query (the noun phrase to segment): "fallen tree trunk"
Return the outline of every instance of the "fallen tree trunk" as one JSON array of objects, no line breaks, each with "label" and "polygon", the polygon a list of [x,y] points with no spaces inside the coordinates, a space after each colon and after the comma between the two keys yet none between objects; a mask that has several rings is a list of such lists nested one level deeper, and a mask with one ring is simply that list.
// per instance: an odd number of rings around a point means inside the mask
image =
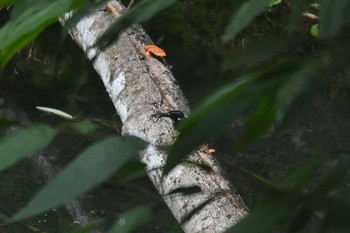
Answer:
[{"label": "fallen tree trunk", "polygon": [[[70,31],[71,36],[93,62],[93,66],[99,74],[114,105],[123,123],[122,135],[134,135],[150,143],[141,156],[141,161],[145,164],[149,177],[178,221],[185,232],[222,232],[240,220],[248,213],[248,209],[239,195],[222,175],[220,169],[209,152],[206,146],[191,154],[186,161],[178,165],[166,176],[162,176],[162,168],[165,164],[167,155],[160,147],[174,143],[178,134],[174,127],[174,122],[168,117],[156,118],[152,117],[153,114],[168,112],[174,110],[182,111],[186,117],[190,114],[189,106],[173,75],[166,65],[152,57],[145,56],[145,45],[153,44],[151,40],[141,27],[137,25],[130,27],[120,34],[118,40],[106,49],[101,51],[93,47],[94,43],[115,19],[124,11],[124,7],[117,1],[110,1],[105,9],[100,9],[79,21]],[[72,14],[67,14],[62,21],[67,20]]]}]

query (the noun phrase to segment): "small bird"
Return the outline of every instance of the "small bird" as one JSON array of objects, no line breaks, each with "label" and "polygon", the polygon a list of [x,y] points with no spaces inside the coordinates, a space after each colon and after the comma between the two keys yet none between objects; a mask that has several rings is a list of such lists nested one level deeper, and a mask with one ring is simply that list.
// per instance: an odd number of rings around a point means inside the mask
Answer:
[{"label": "small bird", "polygon": [[180,121],[185,119],[184,113],[182,111],[178,110],[171,110],[171,111],[163,113],[158,113],[150,115],[153,117],[160,118],[164,117],[168,117],[174,121],[174,123],[178,123]]}]

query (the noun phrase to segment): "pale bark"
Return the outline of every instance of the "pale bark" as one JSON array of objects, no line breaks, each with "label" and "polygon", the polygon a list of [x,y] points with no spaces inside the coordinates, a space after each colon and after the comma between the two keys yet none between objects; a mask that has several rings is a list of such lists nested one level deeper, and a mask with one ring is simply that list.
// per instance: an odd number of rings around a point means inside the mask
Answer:
[{"label": "pale bark", "polygon": [[[149,177],[178,221],[185,232],[222,232],[246,216],[248,210],[241,198],[222,175],[219,167],[205,146],[189,156],[188,160],[176,166],[167,176],[162,177],[162,170],[167,156],[165,151],[160,149],[159,146],[174,143],[178,134],[171,119],[167,118],[154,119],[150,115],[171,110],[181,110],[187,117],[190,113],[188,103],[169,69],[161,62],[152,57],[145,57],[144,45],[153,44],[151,40],[141,27],[136,25],[124,31],[116,42],[106,49],[102,51],[92,47],[96,40],[108,27],[123,10],[123,6],[118,1],[110,1],[110,10],[101,9],[82,19],[70,32],[73,38],[93,62],[93,66],[99,74],[114,105],[123,123],[122,135],[133,135],[141,138],[150,144],[141,156],[141,160],[146,166]],[[186,190],[196,190],[196,192],[186,192]],[[68,13],[65,18],[71,17]]]}]

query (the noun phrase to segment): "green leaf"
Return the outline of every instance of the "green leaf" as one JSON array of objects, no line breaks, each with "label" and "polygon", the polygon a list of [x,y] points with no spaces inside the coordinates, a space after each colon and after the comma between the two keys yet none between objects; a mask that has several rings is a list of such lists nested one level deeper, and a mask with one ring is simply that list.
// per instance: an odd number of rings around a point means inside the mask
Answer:
[{"label": "green leaf", "polygon": [[258,97],[258,104],[257,109],[247,121],[244,126],[243,132],[242,133],[235,143],[235,148],[242,148],[247,146],[261,137],[265,133],[270,129],[277,116],[277,91],[277,87],[273,86],[271,88],[267,89],[261,93]]},{"label": "green leaf", "polygon": [[169,7],[174,4],[177,0],[143,0],[126,12],[113,23],[109,28],[98,40],[95,45],[99,47],[105,47],[117,39],[120,32],[124,29],[136,23],[141,23],[147,21],[159,12]]},{"label": "green leaf", "polygon": [[331,191],[345,176],[348,173],[350,165],[350,159],[348,154],[347,154],[343,156],[345,158],[339,158],[338,160],[338,164],[332,168],[327,171],[320,179],[315,185],[314,183],[314,192],[318,194],[319,195],[325,195]]},{"label": "green leaf", "polygon": [[74,0],[62,0],[58,1],[46,0],[27,0],[25,1],[16,1],[11,15],[11,19],[0,29],[0,68],[4,67],[11,57],[35,38],[48,26],[58,20],[58,17],[62,16],[66,12],[71,10],[75,3],[80,1]]},{"label": "green leaf", "polygon": [[16,121],[8,119],[4,117],[1,117],[0,115],[0,130],[4,128],[8,127],[17,123]]},{"label": "green leaf", "polygon": [[87,120],[83,121],[71,124],[69,126],[76,131],[83,134],[87,134],[92,132],[95,131],[96,127],[93,123]]},{"label": "green leaf", "polygon": [[350,10],[350,1],[344,0],[321,0],[320,3],[321,6],[320,11],[320,19],[319,23],[320,27],[320,38],[324,39],[328,39],[337,35],[340,31],[349,21],[348,15]]},{"label": "green leaf", "polygon": [[249,44],[243,48],[235,50],[231,56],[224,62],[223,66],[223,70],[227,70],[239,68],[239,67],[249,65],[255,65],[270,58],[279,53],[283,51],[289,46],[297,41],[297,37],[290,35],[282,35],[278,36],[267,36],[260,41]]},{"label": "green leaf", "polygon": [[282,1],[283,0],[270,0],[270,2],[269,7],[273,7],[272,6],[280,4]]},{"label": "green leaf", "polygon": [[55,177],[31,200],[27,206],[22,209],[13,217],[12,221],[16,221],[21,220],[55,207],[59,205],[63,204],[94,187],[109,177],[121,167],[129,161],[137,160],[139,156],[139,151],[143,149],[145,145],[141,140],[134,137],[110,137],[99,142],[89,147],[84,151],[70,164]]},{"label": "green leaf", "polygon": [[301,106],[306,103],[310,94],[314,88],[322,82],[322,78],[318,79],[317,74],[321,68],[320,62],[319,60],[315,60],[310,62],[306,62],[302,64],[298,68],[286,75],[286,80],[279,89],[277,94],[278,106],[277,124],[276,127],[277,130],[284,127],[288,120],[292,118],[293,114],[297,113]]},{"label": "green leaf", "polygon": [[97,127],[94,123],[88,120],[81,120],[83,121],[75,122],[69,121],[61,122],[58,127],[58,130],[62,130],[72,129],[81,134],[87,134],[91,133],[95,131]]},{"label": "green leaf", "polygon": [[290,219],[289,207],[285,200],[277,197],[272,201],[262,204],[256,208],[251,211],[247,217],[246,217],[231,228],[224,232],[226,233],[261,233],[284,232],[285,224],[284,224],[289,217]]},{"label": "green leaf", "polygon": [[144,177],[147,175],[144,164],[138,161],[133,161],[126,163],[123,167],[122,166],[116,174],[115,172],[115,177],[117,177],[118,178],[120,183],[124,184],[136,179],[143,177]]},{"label": "green leaf", "polygon": [[308,161],[301,164],[299,164],[289,171],[287,172],[283,175],[275,182],[274,183],[274,187],[278,189],[278,190],[289,191],[298,191],[311,181],[314,175],[315,168],[316,168],[326,161],[327,157],[325,156],[316,155],[311,159]]},{"label": "green leaf", "polygon": [[[245,75],[237,81],[227,85],[217,90],[201,103],[185,121],[180,124],[179,128],[180,134],[177,140],[170,150],[166,165],[163,172],[166,174],[188,154],[202,144],[214,137],[227,125],[232,122],[235,117],[241,116],[245,113],[250,112],[254,103],[259,103],[260,107],[257,112],[250,122],[251,126],[248,126],[248,131],[252,131],[254,126],[261,123],[262,125],[257,128],[257,136],[249,136],[244,139],[245,145],[253,142],[259,134],[259,136],[268,129],[276,117],[276,111],[280,110],[279,103],[277,99],[277,89],[284,83],[290,80],[285,78],[297,69],[300,64],[289,62],[263,72],[258,72]],[[263,114],[268,114],[267,119],[257,119]],[[259,101],[259,97],[263,97],[264,100]],[[262,109],[267,106],[271,109]],[[272,91],[269,95],[267,93]]]},{"label": "green leaf", "polygon": [[290,33],[295,31],[298,27],[302,18],[302,13],[306,11],[312,1],[313,0],[297,0],[295,4],[293,4],[293,9],[290,15],[288,25],[288,32]]},{"label": "green leaf", "polygon": [[49,127],[44,125],[37,125],[5,136],[0,139],[0,162],[0,171],[1,171],[13,165],[18,162],[22,159],[44,148],[52,141],[56,134],[56,131]]},{"label": "green leaf", "polygon": [[237,32],[238,33],[250,24],[254,19],[254,18],[262,13],[269,7],[270,1],[271,0],[250,0],[245,3],[236,11],[231,19],[229,24],[226,29],[226,33],[222,38],[224,42],[228,42],[231,39],[236,36]]},{"label": "green leaf", "polygon": [[123,214],[122,215],[113,225],[108,231],[108,233],[126,233],[130,232],[140,225],[145,223],[149,220],[151,216],[151,212],[150,209],[144,206],[139,206],[129,210]]},{"label": "green leaf", "polygon": [[[350,227],[350,216],[348,213],[349,207],[350,209],[350,204],[347,202],[340,200],[332,200],[329,204],[329,208],[327,208],[327,211],[326,216],[322,224],[327,227],[333,227],[332,229],[336,230],[336,232],[348,232],[348,231]],[[340,231],[340,229],[344,230],[346,231]]]},{"label": "green leaf", "polygon": [[318,3],[314,3],[310,4],[310,7],[317,9],[321,8],[320,7],[320,4]]},{"label": "green leaf", "polygon": [[13,4],[18,0],[1,0],[0,3],[0,8],[5,7],[9,5]]},{"label": "green leaf", "polygon": [[299,68],[286,75],[286,81],[280,89],[278,96],[278,118],[276,128],[283,128],[286,124],[298,111],[302,105],[310,101],[310,94],[322,86],[327,84],[327,82],[332,75],[339,70],[343,69],[347,66],[347,62],[350,56],[350,46],[343,46],[343,47],[334,49],[329,51],[320,57],[311,59],[308,61],[301,64]]},{"label": "green leaf", "polygon": [[318,24],[314,24],[313,26],[312,24],[310,31],[310,35],[316,38],[320,37],[319,36],[319,28]]},{"label": "green leaf", "polygon": [[106,218],[98,218],[93,220],[86,225],[70,232],[71,233],[90,233],[95,231],[92,231],[106,222]]},{"label": "green leaf", "polygon": [[247,107],[252,100],[251,96],[247,95],[246,88],[258,78],[258,74],[250,74],[243,77],[238,81],[227,85],[219,89],[205,99],[193,112],[190,116],[179,125],[180,135],[170,151],[164,171],[165,175],[168,172],[177,164],[189,153],[204,142],[209,140],[212,137],[218,134],[225,125],[232,121],[232,118],[245,111]]},{"label": "green leaf", "polygon": [[70,28],[75,25],[84,17],[92,13],[98,8],[100,7],[108,1],[110,0],[102,0],[90,2],[86,2],[85,0],[81,0],[84,2],[73,14],[69,19],[64,22],[64,28],[66,33],[68,33]]}]

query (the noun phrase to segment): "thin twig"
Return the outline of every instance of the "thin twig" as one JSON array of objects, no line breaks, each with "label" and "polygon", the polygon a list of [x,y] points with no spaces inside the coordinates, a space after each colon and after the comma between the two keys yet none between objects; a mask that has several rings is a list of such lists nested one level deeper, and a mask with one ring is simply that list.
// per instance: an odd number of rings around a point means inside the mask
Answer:
[{"label": "thin twig", "polygon": [[135,0],[131,0],[128,5],[127,7],[128,11],[132,5],[133,4]]},{"label": "thin twig", "polygon": [[301,15],[303,15],[305,17],[309,18],[313,20],[318,20],[319,18],[319,17],[311,13],[305,12]]}]

